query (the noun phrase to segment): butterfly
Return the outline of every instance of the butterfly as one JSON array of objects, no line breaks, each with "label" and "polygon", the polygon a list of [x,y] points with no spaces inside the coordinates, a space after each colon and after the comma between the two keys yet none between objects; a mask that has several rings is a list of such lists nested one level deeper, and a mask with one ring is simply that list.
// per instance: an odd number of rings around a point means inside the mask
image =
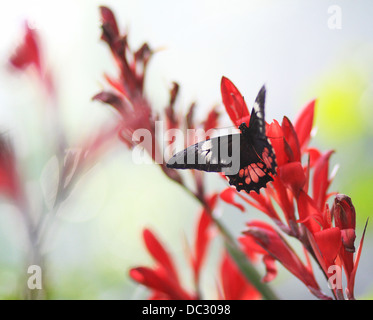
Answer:
[{"label": "butterfly", "polygon": [[263,86],[257,96],[250,116],[249,126],[244,122],[239,125],[239,129],[241,133],[226,135],[209,139],[190,146],[184,150],[173,155],[167,164],[167,167],[177,169],[195,169],[210,172],[223,172],[229,180],[229,184],[235,186],[238,191],[244,190],[248,193],[253,190],[259,194],[260,189],[266,186],[269,181],[273,181],[272,175],[276,175],[276,158],[271,144],[266,135],[265,110],[264,112],[266,91],[265,86]]}]

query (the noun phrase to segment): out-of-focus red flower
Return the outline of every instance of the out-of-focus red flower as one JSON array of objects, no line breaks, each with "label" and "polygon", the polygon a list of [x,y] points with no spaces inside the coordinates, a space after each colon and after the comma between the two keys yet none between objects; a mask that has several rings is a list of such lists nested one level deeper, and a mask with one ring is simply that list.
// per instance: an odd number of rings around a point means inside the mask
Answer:
[{"label": "out-of-focus red flower", "polygon": [[234,198],[237,194],[234,188],[232,187],[228,187],[230,188],[227,188],[220,193],[220,197],[222,200],[235,206],[240,210],[243,212],[245,211],[245,207],[240,203],[234,200]]},{"label": "out-of-focus red flower", "polygon": [[35,31],[29,27],[27,23],[25,23],[25,34],[22,42],[11,57],[10,60],[11,65],[16,68],[22,70],[30,66],[34,66],[40,75],[42,73],[42,69],[40,57],[39,44],[38,36]]},{"label": "out-of-focus red flower", "polygon": [[157,263],[154,268],[142,267],[132,268],[129,273],[130,277],[137,282],[148,287],[152,292],[151,299],[187,300],[196,298],[194,296],[185,291],[180,283],[179,278],[172,260],[168,253],[164,247],[150,230],[145,229],[143,233],[144,241],[147,249]]},{"label": "out-of-focus red flower", "polygon": [[14,152],[10,143],[5,137],[0,135],[0,192],[10,198],[15,202],[22,201],[22,193],[19,175],[18,174]]},{"label": "out-of-focus red flower", "polygon": [[[213,221],[210,215],[217,203],[218,195],[214,194],[206,200],[208,207],[202,210],[199,216],[193,245],[189,254],[191,268],[193,273],[195,289],[195,293],[190,293],[182,287],[176,268],[171,257],[165,248],[150,230],[145,229],[143,233],[146,247],[148,251],[154,259],[156,264],[153,268],[145,267],[140,267],[132,268],[129,273],[131,278],[151,290],[151,299],[201,299],[200,277],[204,261],[208,252],[209,245],[215,233],[212,228],[214,226]],[[224,250],[219,270],[219,285],[218,296],[222,299],[261,299],[260,293],[251,285],[225,250]]]},{"label": "out-of-focus red flower", "polygon": [[[193,269],[194,281],[196,286],[198,286],[200,275],[202,265],[205,259],[209,243],[213,235],[211,231],[211,226],[213,222],[211,217],[205,208],[203,208],[197,226],[197,230],[195,238],[194,247],[194,252],[191,252],[190,256],[191,258],[191,264]],[[218,195],[214,194],[207,200],[208,206],[210,211],[214,209],[217,203]]]},{"label": "out-of-focus red flower", "polygon": [[[215,109],[217,108],[213,108],[208,114],[206,119],[203,124],[204,128],[204,131],[207,132],[212,129],[215,129],[218,125],[219,112]],[[207,138],[209,138],[208,136]]]},{"label": "out-of-focus red flower", "polygon": [[[162,116],[153,109],[144,91],[144,81],[148,64],[153,52],[145,42],[138,50],[132,50],[129,45],[127,34],[121,35],[116,19],[112,11],[106,7],[100,7],[100,11],[102,23],[102,34],[101,39],[106,42],[110,49],[118,69],[118,75],[113,77],[105,74],[105,78],[111,89],[102,91],[94,96],[92,100],[97,100],[110,105],[119,113],[121,125],[117,135],[130,149],[141,143],[141,145],[167,176],[179,184],[183,184],[181,175],[175,170],[167,168],[161,143],[156,138],[156,120],[162,120]],[[193,119],[195,104],[192,104],[186,117],[182,117],[175,112],[175,103],[179,90],[178,83],[173,83],[170,93],[169,103],[165,110],[164,118],[167,129],[181,129],[202,128],[209,129],[215,127],[219,115],[214,108],[208,114],[207,118],[201,122],[195,123]],[[197,189],[196,193],[199,199],[204,199],[200,175],[196,172],[195,177]],[[169,145],[175,141],[169,136]],[[134,133],[140,133],[139,137]],[[144,138],[146,133],[147,139]]]},{"label": "out-of-focus red flower", "polygon": [[178,128],[180,123],[179,119],[177,117],[175,110],[175,103],[179,90],[179,85],[175,82],[174,82],[171,90],[170,91],[170,96],[169,105],[165,108],[165,112],[167,129],[171,129]]},{"label": "out-of-focus red flower", "polygon": [[[294,125],[287,117],[283,117],[281,123],[275,120],[266,126],[266,132],[275,152],[277,161],[277,173],[272,181],[259,193],[241,194],[230,188],[223,191],[219,196],[242,211],[246,208],[237,200],[237,195],[246,203],[265,213],[279,228],[282,232],[299,240],[303,246],[306,253],[307,266],[303,264],[292,248],[274,228],[266,224],[257,222],[249,223],[249,229],[240,241],[249,257],[262,253],[267,272],[264,281],[270,281],[278,274],[275,265],[276,260],[304,283],[313,294],[322,299],[328,299],[321,291],[314,277],[309,256],[314,257],[328,278],[328,266],[335,265],[344,267],[347,279],[347,298],[353,298],[354,278],[361,251],[362,241],[353,262],[355,231],[355,224],[351,222],[353,215],[352,204],[341,196],[336,198],[334,206],[330,212],[327,201],[332,194],[328,192],[333,177],[329,176],[329,163],[333,150],[323,153],[316,149],[308,147],[311,136],[316,101],[312,100],[303,108]],[[102,31],[101,39],[107,43],[111,51],[119,71],[116,77],[104,75],[112,90],[100,92],[93,99],[98,100],[111,105],[121,115],[121,127],[118,134],[128,147],[135,147],[140,141],[133,138],[136,130],[145,129],[151,136],[151,144],[143,145],[151,157],[157,162],[157,154],[162,155],[161,166],[166,175],[190,191],[183,182],[181,176],[175,170],[169,169],[164,165],[163,154],[155,136],[155,122],[161,117],[152,108],[144,92],[144,83],[145,73],[152,51],[146,43],[136,51],[131,50],[126,34],[121,36],[114,14],[107,7],[101,7]],[[199,297],[199,281],[201,269],[210,239],[211,213],[208,208],[216,203],[216,196],[206,198],[201,172],[192,172],[197,190],[191,192],[205,207],[198,224],[194,249],[190,256],[197,294],[189,294],[182,288],[171,259],[163,247],[150,231],[144,231],[144,237],[148,250],[157,262],[155,269],[144,267],[135,268],[130,271],[131,278],[151,288],[154,298],[183,299]],[[180,88],[175,82],[170,92],[170,99],[164,115],[168,129],[183,128],[203,128],[207,130],[217,126],[218,113],[212,108],[204,122],[196,123],[193,118],[196,104],[191,105],[186,117],[179,117],[175,110],[175,102]],[[222,101],[233,124],[238,127],[243,122],[249,125],[250,113],[242,95],[233,83],[224,76],[221,80]],[[226,288],[226,284],[223,284],[224,296],[243,296],[234,285],[229,294]],[[343,291],[333,290],[334,297],[343,298]],[[230,268],[228,260],[224,258],[223,269]],[[334,225],[331,217],[335,218]]]},{"label": "out-of-focus red flower", "polygon": [[127,35],[121,36],[116,21],[115,17],[111,10],[105,7],[100,7],[102,23],[102,34],[101,39],[107,43],[118,66],[119,72],[117,79],[107,75],[104,76],[114,91],[104,91],[94,96],[93,99],[101,101],[110,105],[120,113],[122,121],[122,127],[119,133],[122,140],[129,146],[134,146],[139,142],[132,139],[134,132],[138,129],[146,129],[152,134],[152,143],[144,146],[154,160],[157,154],[162,154],[155,138],[155,121],[157,116],[152,110],[149,103],[145,97],[143,90],[144,80],[147,64],[151,56],[152,52],[146,43],[136,51],[132,51],[127,40]]},{"label": "out-of-focus red flower", "polygon": [[28,68],[32,67],[36,70],[38,77],[46,91],[50,96],[54,96],[56,94],[53,79],[51,74],[46,68],[44,62],[42,58],[41,50],[39,41],[39,37],[35,29],[30,28],[27,22],[25,24],[25,33],[22,41],[10,58],[9,61],[10,65],[17,70],[23,71]]},{"label": "out-of-focus red flower", "polygon": [[228,300],[256,300],[261,299],[261,295],[253,285],[249,283],[247,279],[243,275],[235,263],[227,252],[224,252],[220,267],[220,275],[221,283],[223,294],[223,299]]},{"label": "out-of-focus red flower", "polygon": [[188,293],[183,289],[178,277],[176,269],[170,256],[165,248],[150,230],[144,230],[144,238],[147,249],[157,263],[154,268],[142,267],[134,268],[130,270],[130,276],[137,282],[146,286],[152,290],[152,299],[199,299],[199,284],[201,269],[206,256],[208,247],[213,235],[211,231],[212,219],[210,214],[215,207],[219,196],[215,194],[206,199],[209,208],[205,208],[201,211],[197,225],[193,249],[190,253],[190,262],[193,273],[195,287],[197,293],[193,294]]},{"label": "out-of-focus red flower", "polygon": [[128,44],[127,35],[120,35],[118,26],[114,14],[109,8],[102,6],[100,9],[102,24],[102,34],[101,39],[107,43],[119,68],[119,76],[118,80],[105,75],[109,83],[129,100],[135,100],[140,99],[143,94],[144,77],[147,64],[152,54],[152,52],[146,43],[141,46],[137,51],[132,52]]},{"label": "out-of-focus red flower", "polygon": [[[142,45],[137,51],[132,51],[128,43],[127,35],[121,35],[113,12],[108,7],[100,7],[101,18],[102,22],[102,34],[101,39],[107,43],[111,51],[119,71],[116,77],[104,75],[112,90],[103,91],[94,96],[92,100],[97,100],[110,105],[120,114],[121,124],[118,134],[119,138],[130,148],[134,147],[140,143],[156,163],[159,163],[163,171],[172,179],[181,183],[181,176],[174,170],[168,169],[164,164],[163,151],[155,134],[155,122],[160,116],[153,110],[144,93],[144,81],[147,64],[152,54],[151,50],[147,44]],[[177,90],[175,86],[171,94],[171,104],[168,109],[169,113],[168,124],[172,126],[176,125],[176,118],[173,113],[173,104],[177,94]],[[144,136],[137,136],[133,134],[138,130],[144,130],[141,132],[151,136],[144,140]]]}]

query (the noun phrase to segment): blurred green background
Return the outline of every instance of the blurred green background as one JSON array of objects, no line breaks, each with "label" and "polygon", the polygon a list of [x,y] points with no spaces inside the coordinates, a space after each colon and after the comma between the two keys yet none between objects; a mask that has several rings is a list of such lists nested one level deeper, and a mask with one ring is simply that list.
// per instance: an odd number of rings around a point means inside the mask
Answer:
[{"label": "blurred green background", "polygon": [[[30,74],[15,74],[10,72],[6,61],[21,40],[25,19],[39,33],[45,59],[56,80],[61,117],[69,142],[73,145],[82,136],[96,130],[100,123],[113,121],[116,115],[107,107],[90,99],[104,87],[103,73],[117,74],[108,49],[100,40],[99,4],[108,6],[115,12],[122,32],[129,31],[130,45],[135,49],[145,41],[158,51],[151,60],[146,80],[146,92],[155,109],[160,110],[167,105],[171,81],[177,81],[182,88],[176,107],[185,111],[194,100],[198,105],[197,119],[203,119],[212,106],[221,103],[219,87],[221,76],[225,75],[233,81],[250,105],[264,82],[268,88],[266,115],[268,122],[286,115],[292,120],[308,101],[317,97],[315,136],[311,144],[323,150],[333,149],[332,166],[339,165],[339,170],[330,190],[350,195],[357,210],[357,242],[360,238],[365,221],[372,211],[371,188],[373,181],[372,123],[373,89],[373,3],[369,1],[337,1],[342,15],[340,28],[330,28],[331,13],[327,11],[336,1],[228,1],[126,1],[84,0],[46,1],[15,0],[0,3],[0,28],[2,32],[0,43],[0,128],[12,138],[35,210],[42,207],[44,182],[53,172],[53,154],[48,148],[48,130],[42,125],[47,106],[45,98]],[[156,165],[133,165],[130,153],[124,145],[117,144],[80,182],[58,212],[59,222],[43,250],[48,260],[47,278],[53,299],[127,299],[146,298],[147,291],[128,280],[128,269],[133,266],[153,264],[142,244],[141,232],[144,227],[151,227],[170,249],[187,284],[192,275],[186,263],[185,238],[191,241],[199,207],[187,194],[163,175]],[[0,204],[0,298],[15,298],[22,284],[19,279],[27,274],[24,265],[26,243],[24,228],[14,207],[3,198]],[[356,281],[356,297],[369,299],[373,292],[371,227],[369,225]],[[280,298],[295,299],[313,299],[306,287],[280,267],[279,277],[272,283]],[[234,208],[221,204],[222,219],[230,226],[233,233],[239,235],[246,220],[264,216],[251,208],[243,215]],[[207,296],[214,299],[215,278],[208,278],[209,272],[215,273],[219,244],[213,243],[211,258],[203,274]],[[207,175],[209,190],[220,190],[226,185],[214,175]],[[231,125],[227,116],[223,114],[221,127]]]}]

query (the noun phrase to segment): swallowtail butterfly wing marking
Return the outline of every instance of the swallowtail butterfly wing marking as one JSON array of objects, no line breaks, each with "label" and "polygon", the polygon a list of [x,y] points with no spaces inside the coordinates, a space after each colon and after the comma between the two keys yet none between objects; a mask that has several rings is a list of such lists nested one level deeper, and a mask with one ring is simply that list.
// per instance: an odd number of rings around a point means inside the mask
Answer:
[{"label": "swallowtail butterfly wing marking", "polygon": [[238,191],[244,190],[248,193],[253,190],[258,193],[261,188],[266,186],[269,181],[273,181],[272,175],[276,175],[276,158],[272,147],[266,135],[265,113],[264,109],[265,105],[266,88],[263,86],[258,94],[251,112],[250,122],[248,127],[243,121],[239,127],[241,133],[222,136],[209,139],[188,147],[184,150],[175,154],[167,163],[167,167],[177,169],[195,169],[210,172],[223,172],[229,180],[230,185],[234,185]]}]

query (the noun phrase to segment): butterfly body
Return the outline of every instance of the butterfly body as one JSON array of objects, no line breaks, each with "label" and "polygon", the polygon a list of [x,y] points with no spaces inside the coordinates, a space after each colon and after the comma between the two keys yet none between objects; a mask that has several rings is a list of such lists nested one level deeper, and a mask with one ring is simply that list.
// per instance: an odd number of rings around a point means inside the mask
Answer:
[{"label": "butterfly body", "polygon": [[173,156],[167,164],[168,167],[178,169],[195,169],[210,172],[223,172],[229,180],[230,185],[234,185],[238,191],[244,190],[249,193],[252,190],[258,193],[261,188],[266,186],[268,182],[273,180],[272,175],[276,174],[276,158],[271,145],[265,134],[264,105],[265,103],[265,88],[263,86],[258,95],[251,113],[250,121],[248,126],[243,122],[239,127],[241,133],[227,135],[206,140],[191,146]]}]

